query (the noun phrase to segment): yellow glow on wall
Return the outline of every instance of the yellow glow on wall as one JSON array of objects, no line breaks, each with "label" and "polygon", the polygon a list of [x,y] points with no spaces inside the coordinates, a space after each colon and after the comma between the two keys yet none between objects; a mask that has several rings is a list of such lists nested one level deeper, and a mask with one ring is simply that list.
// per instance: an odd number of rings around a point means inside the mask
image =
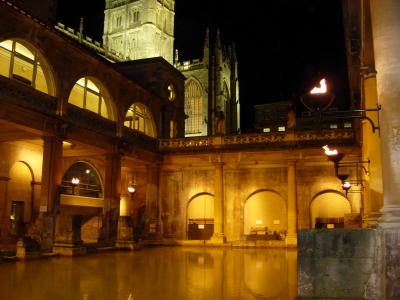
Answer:
[{"label": "yellow glow on wall", "polygon": [[[276,193],[269,191],[262,191],[250,197],[247,201],[244,208],[244,234],[250,234],[251,230],[257,227],[267,227],[267,231],[276,231],[278,232],[282,231],[287,230],[287,221],[286,206],[284,201],[280,195]],[[258,224],[260,220],[262,220],[262,224]],[[275,222],[276,220],[280,220],[280,222]]]},{"label": "yellow glow on wall", "polygon": [[191,200],[188,206],[188,219],[213,219],[214,217],[214,197],[210,195],[200,195]]},{"label": "yellow glow on wall", "polygon": [[30,170],[26,164],[21,162],[16,162],[12,167],[10,171],[10,180],[8,184],[8,202],[16,201],[24,203],[23,222],[29,222],[31,217],[30,213],[31,209],[31,205],[32,185],[31,187],[32,175]]},{"label": "yellow glow on wall", "polygon": [[344,217],[344,215],[351,212],[350,204],[348,200],[343,196],[337,193],[328,192],[319,195],[312,201],[311,206],[311,217],[312,227],[315,228],[315,221],[317,217],[322,218],[337,218]]},{"label": "yellow glow on wall", "polygon": [[265,254],[247,253],[244,256],[244,281],[247,288],[255,294],[269,299],[284,299],[279,296],[286,291],[286,284],[288,277],[287,270],[288,268],[286,258],[284,252],[271,251]]}]

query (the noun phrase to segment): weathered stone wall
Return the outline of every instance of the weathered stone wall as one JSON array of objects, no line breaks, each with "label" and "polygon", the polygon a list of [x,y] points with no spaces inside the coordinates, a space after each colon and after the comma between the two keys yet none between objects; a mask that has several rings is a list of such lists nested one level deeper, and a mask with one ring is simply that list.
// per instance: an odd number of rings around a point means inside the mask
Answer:
[{"label": "weathered stone wall", "polygon": [[[315,299],[369,299],[374,300],[385,299],[383,293],[384,277],[382,235],[379,230],[369,229],[336,229],[334,230],[301,230],[298,235],[298,300]],[[396,257],[395,253],[392,258]]]}]

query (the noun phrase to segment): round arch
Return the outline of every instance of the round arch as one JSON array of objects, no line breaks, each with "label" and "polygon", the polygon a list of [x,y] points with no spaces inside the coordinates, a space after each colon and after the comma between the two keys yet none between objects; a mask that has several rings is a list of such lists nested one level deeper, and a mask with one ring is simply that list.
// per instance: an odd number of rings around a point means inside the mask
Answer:
[{"label": "round arch", "polygon": [[9,173],[9,179],[7,190],[7,196],[10,205],[11,233],[15,235],[19,235],[23,234],[23,224],[31,221],[33,208],[33,192],[32,183],[34,179],[33,171],[29,164],[23,161],[16,161],[11,167]]},{"label": "round arch", "polygon": [[194,196],[188,201],[187,206],[187,225],[188,239],[197,240],[206,240],[210,239],[213,233],[214,229],[214,195],[207,193],[201,193]]},{"label": "round arch", "polygon": [[257,234],[278,233],[283,233],[287,231],[287,210],[285,201],[277,192],[270,190],[259,190],[250,195],[246,201],[244,206],[243,217],[243,235]]},{"label": "round arch", "polygon": [[42,92],[56,97],[56,87],[53,69],[51,67],[40,48],[23,39],[15,38],[10,38],[0,41],[0,75],[7,77],[30,86]]},{"label": "round arch", "polygon": [[343,226],[344,219],[344,215],[351,212],[351,206],[349,200],[341,193],[335,190],[326,190],[321,192],[314,196],[310,204],[310,220],[312,228],[324,228],[328,226],[341,227]]},{"label": "round arch", "polygon": [[[99,173],[95,167],[90,163],[86,161],[76,161],[67,169],[63,176],[62,180],[63,194],[76,194],[82,196],[96,198],[103,198],[103,184]],[[71,185],[72,179],[75,178],[79,180],[78,184],[75,186]]]},{"label": "round arch", "polygon": [[68,103],[76,106],[93,112],[107,119],[114,121],[116,120],[116,115],[114,107],[114,103],[107,88],[104,85],[97,77],[89,75],[85,75],[87,76],[82,76],[73,84],[68,97]]},{"label": "round arch", "polygon": [[153,115],[148,107],[142,103],[138,102],[134,102],[128,109],[125,115],[124,120],[124,126],[129,128],[135,130],[139,131],[151,137],[157,137],[157,130]]}]

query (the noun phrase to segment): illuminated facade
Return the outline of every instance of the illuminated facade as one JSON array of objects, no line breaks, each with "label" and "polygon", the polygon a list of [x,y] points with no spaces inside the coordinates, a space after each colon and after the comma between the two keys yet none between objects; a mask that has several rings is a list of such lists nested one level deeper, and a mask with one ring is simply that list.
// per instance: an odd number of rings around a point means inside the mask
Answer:
[{"label": "illuminated facade", "polygon": [[[18,238],[29,237],[39,243],[42,249],[71,255],[85,252],[88,246],[116,245],[122,247],[135,247],[138,238],[143,243],[204,243],[219,244],[225,242],[240,246],[257,243],[272,246],[295,246],[297,229],[332,226],[341,227],[360,227],[364,206],[363,193],[349,193],[347,197],[321,147],[326,144],[339,147],[350,161],[362,156],[357,141],[357,126],[278,132],[226,135],[239,129],[238,112],[237,64],[233,49],[226,51],[219,47],[218,36],[211,42],[218,50],[198,64],[205,81],[195,71],[196,62],[189,64],[184,76],[162,57],[110,63],[96,47],[83,47],[86,42],[67,38],[64,33],[40,23],[2,0],[0,25],[0,104],[3,108],[0,112],[0,195],[1,251],[15,250]],[[216,99],[204,93],[208,76],[204,63],[212,57],[229,66],[221,70],[214,84]],[[226,118],[222,131],[216,131],[216,123],[210,123],[214,105],[224,111]],[[186,129],[196,136],[185,138],[185,115],[189,105],[194,112]],[[359,170],[348,168],[349,175],[354,178]],[[236,121],[229,124],[229,110]],[[191,103],[184,104],[185,92]],[[10,35],[10,28],[18,28]],[[184,63],[177,68],[186,68]]]},{"label": "illuminated facade", "polygon": [[185,90],[185,114],[188,116],[185,122],[185,136],[201,136],[227,134],[235,134],[240,132],[240,111],[239,92],[238,65],[235,46],[223,44],[221,40],[220,32],[211,32],[207,29],[202,58],[189,61],[179,62],[178,51],[176,49],[175,64],[176,68],[182,72],[186,77]]},{"label": "illuminated facade", "polygon": [[105,49],[113,53],[123,60],[132,60],[155,57],[162,57],[171,64],[173,63],[174,22],[175,0],[146,0],[132,1],[106,0],[103,40]]}]

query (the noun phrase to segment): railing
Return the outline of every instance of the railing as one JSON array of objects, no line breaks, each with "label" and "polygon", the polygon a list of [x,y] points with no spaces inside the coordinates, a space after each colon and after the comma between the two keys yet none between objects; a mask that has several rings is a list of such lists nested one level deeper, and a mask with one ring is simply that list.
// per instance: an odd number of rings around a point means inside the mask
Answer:
[{"label": "railing", "polygon": [[301,131],[293,131],[270,133],[260,133],[220,136],[208,136],[184,138],[180,138],[164,140],[159,140],[159,147],[160,151],[165,153],[170,152],[180,152],[193,151],[198,152],[216,149],[221,149],[254,148],[269,148],[291,146],[297,145],[302,146],[306,146],[319,145],[326,142],[339,142],[342,144],[350,144],[354,143],[354,129],[348,129],[315,130]]}]

